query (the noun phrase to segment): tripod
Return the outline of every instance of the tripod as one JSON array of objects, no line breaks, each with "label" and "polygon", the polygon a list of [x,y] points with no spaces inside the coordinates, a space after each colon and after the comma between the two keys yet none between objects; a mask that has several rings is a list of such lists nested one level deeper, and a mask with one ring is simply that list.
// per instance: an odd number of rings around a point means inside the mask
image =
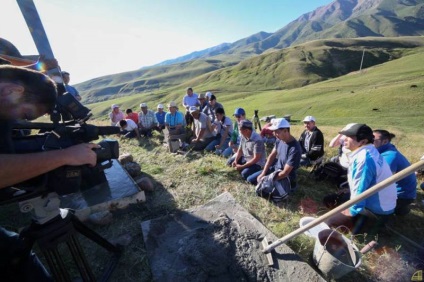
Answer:
[{"label": "tripod", "polygon": [[257,130],[258,126],[259,127],[259,131],[263,130],[261,129],[261,125],[260,120],[258,114],[258,110],[254,110],[254,115],[252,119],[253,121],[255,130]]},{"label": "tripod", "polygon": [[56,193],[49,193],[47,197],[37,197],[19,203],[22,212],[32,212],[33,222],[19,234],[25,243],[26,242],[27,251],[30,252],[34,243],[37,243],[44,255],[51,271],[55,281],[72,281],[58,249],[59,244],[66,243],[83,281],[97,281],[88,263],[77,237],[77,233],[81,234],[113,254],[112,258],[100,281],[107,281],[116,265],[120,256],[121,248],[114,245],[79,221],[72,211],[64,209],[59,209],[59,200]]}]

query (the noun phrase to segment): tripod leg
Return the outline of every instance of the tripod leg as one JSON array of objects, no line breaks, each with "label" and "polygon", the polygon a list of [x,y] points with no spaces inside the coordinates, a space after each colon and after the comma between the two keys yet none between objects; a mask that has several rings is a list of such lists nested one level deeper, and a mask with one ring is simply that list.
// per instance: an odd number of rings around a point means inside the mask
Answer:
[{"label": "tripod leg", "polygon": [[78,232],[86,237],[96,243],[110,252],[118,253],[122,252],[120,248],[114,245],[94,231],[89,228],[80,221],[79,220],[76,216],[72,215],[72,221],[75,228]]},{"label": "tripod leg", "polygon": [[81,275],[81,278],[85,281],[95,281],[96,279],[94,275],[91,270],[77,238],[76,236],[72,235],[67,243],[69,249],[76,264]]},{"label": "tripod leg", "polygon": [[69,275],[61,257],[56,247],[55,249],[45,250],[43,252],[44,255],[55,280],[56,281],[60,281],[71,282]]}]

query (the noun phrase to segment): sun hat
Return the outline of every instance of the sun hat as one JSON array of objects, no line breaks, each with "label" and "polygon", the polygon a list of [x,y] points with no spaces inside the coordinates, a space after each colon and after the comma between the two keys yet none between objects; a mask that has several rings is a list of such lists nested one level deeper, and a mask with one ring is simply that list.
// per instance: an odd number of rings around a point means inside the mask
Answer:
[{"label": "sun hat", "polygon": [[192,106],[189,108],[189,112],[192,113],[198,111],[199,111],[197,107],[196,106]]},{"label": "sun hat", "polygon": [[171,101],[168,105],[168,108],[173,107],[177,107],[177,105],[175,101]]},{"label": "sun hat", "polygon": [[315,117],[311,116],[306,116],[303,120],[303,122],[315,122],[316,121]]},{"label": "sun hat", "polygon": [[279,119],[272,119],[271,122],[272,125],[267,129],[274,131],[281,128],[290,128],[290,124],[286,119],[282,118],[277,118]]}]

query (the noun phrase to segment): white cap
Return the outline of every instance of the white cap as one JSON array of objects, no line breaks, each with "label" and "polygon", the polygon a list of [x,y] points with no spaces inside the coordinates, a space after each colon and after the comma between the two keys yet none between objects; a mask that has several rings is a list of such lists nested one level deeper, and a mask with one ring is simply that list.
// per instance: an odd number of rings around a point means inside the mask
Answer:
[{"label": "white cap", "polygon": [[119,108],[119,105],[115,104],[114,103],[111,107],[112,111],[114,108]]},{"label": "white cap", "polygon": [[162,104],[158,104],[157,108],[160,109],[164,109],[164,105]]},{"label": "white cap", "polygon": [[140,108],[145,108],[143,107],[147,108],[147,104],[145,103],[141,103],[140,106]]},{"label": "white cap", "polygon": [[209,98],[212,96],[212,92],[209,91],[205,93],[205,96]]},{"label": "white cap", "polygon": [[192,106],[189,108],[189,112],[192,113],[196,111],[198,111],[198,108],[196,106]]},{"label": "white cap", "polygon": [[316,121],[315,117],[311,116],[306,116],[303,121],[304,122],[312,122],[310,121],[315,122]]},{"label": "white cap", "polygon": [[286,119],[282,118],[277,118],[279,119],[272,119],[271,122],[272,125],[267,129],[274,131],[281,128],[290,128],[290,124]]}]

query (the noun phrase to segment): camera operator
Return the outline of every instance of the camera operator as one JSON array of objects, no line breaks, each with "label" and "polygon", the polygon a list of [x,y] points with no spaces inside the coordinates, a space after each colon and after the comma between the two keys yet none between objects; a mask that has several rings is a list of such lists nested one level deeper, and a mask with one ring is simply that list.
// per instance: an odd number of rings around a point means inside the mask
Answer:
[{"label": "camera operator", "polygon": [[[70,165],[74,166],[88,164],[94,166],[96,162],[96,154],[92,149],[99,148],[99,144],[85,143],[72,146],[62,150],[58,150],[24,154],[14,154],[11,134],[13,121],[21,119],[31,120],[50,112],[54,107],[57,95],[56,85],[50,78],[39,72],[19,67],[7,65],[0,66],[0,188],[4,188],[38,176],[65,165]],[[17,234],[0,227],[0,272],[4,281],[53,281],[34,253],[19,252],[23,249],[21,240]]]}]

